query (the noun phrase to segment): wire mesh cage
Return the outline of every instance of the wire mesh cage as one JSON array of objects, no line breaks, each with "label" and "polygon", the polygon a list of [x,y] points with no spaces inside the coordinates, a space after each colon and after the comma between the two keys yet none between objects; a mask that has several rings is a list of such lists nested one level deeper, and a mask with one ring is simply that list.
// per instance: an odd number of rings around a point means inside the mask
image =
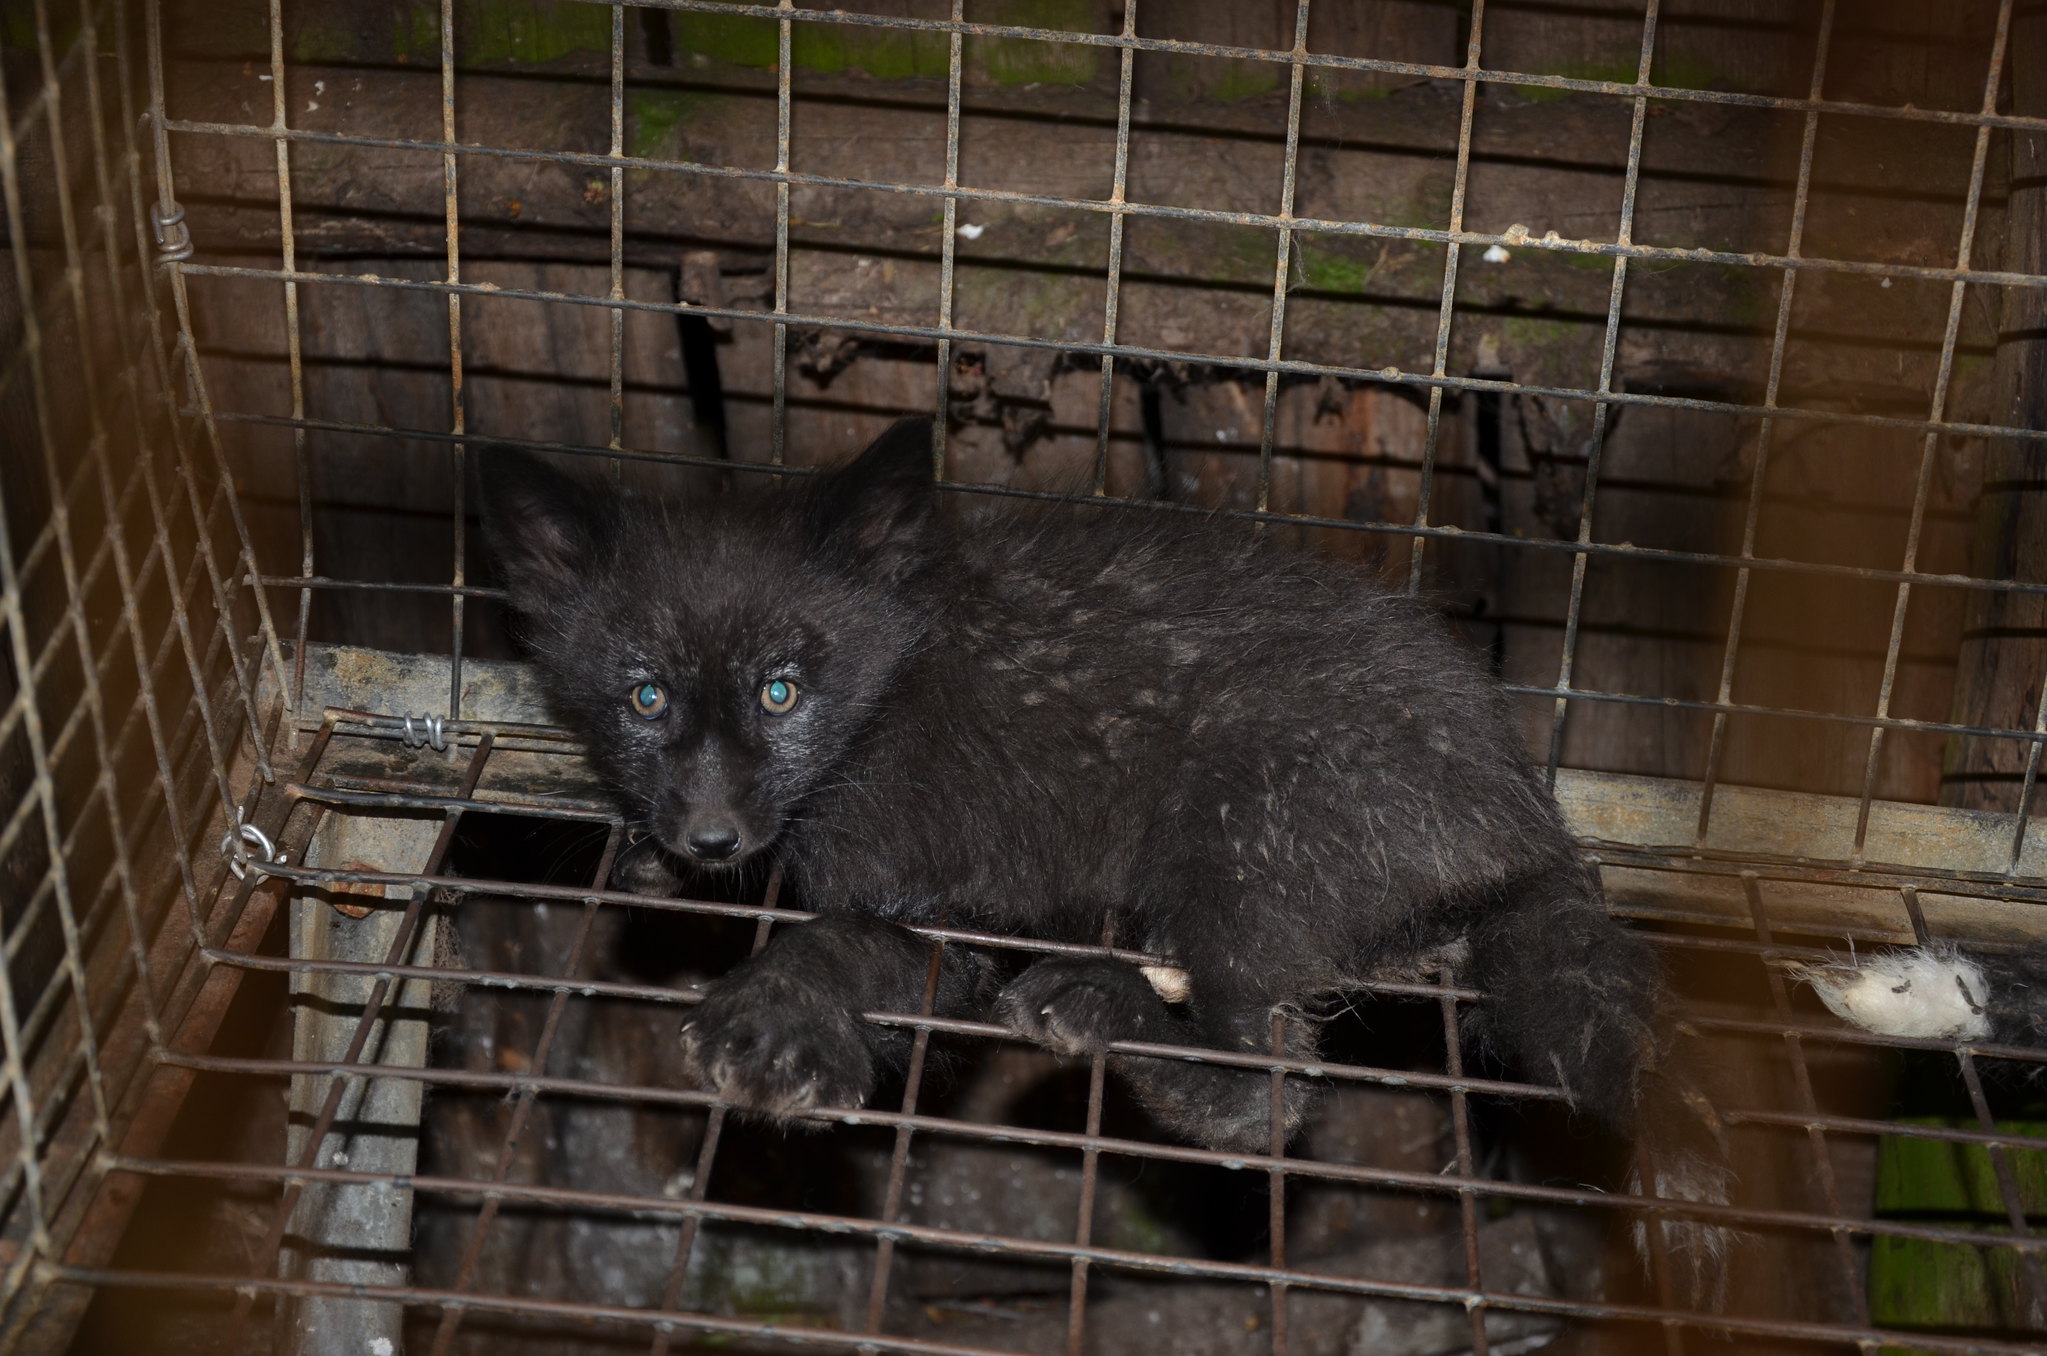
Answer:
[{"label": "wire mesh cage", "polygon": [[[2047,15],[2006,0],[1946,3],[872,0],[857,4],[8,0],[0,6],[0,165],[9,267],[0,273],[0,923],[0,1329],[10,1350],[1196,1352],[1825,1351],[2031,1352],[2046,1335],[2047,1103],[2029,1077],[2047,1049],[1875,1035],[1831,1016],[1785,967],[1896,944],[2010,952],[2041,939],[2047,845],[2031,832],[2047,718],[2047,561],[2041,558]],[[723,971],[810,916],[766,882],[672,899],[627,888],[625,825],[523,662],[473,519],[480,447],[522,445],[636,486],[802,477],[908,413],[935,415],[944,488],[1088,513],[1224,513],[1432,598],[1492,663],[1613,908],[1666,958],[1739,1174],[1732,1204],[1663,1200],[1610,1178],[1558,1089],[1472,1060],[1461,1033],[1484,996],[1447,971],[1362,988],[1319,1059],[1128,1045],[1325,1088],[1315,1122],[1257,1155],[1192,1148],[1152,1128],[1097,1058],[1060,1061],[991,1024],[907,1011],[866,1015],[915,1034],[910,1068],[870,1106],[813,1113],[799,1134],[736,1117],[688,1080],[675,1026]],[[1739,1231],[1727,1298],[1686,1297],[1657,1241],[1636,1261],[1629,1226],[1682,1215]],[[1129,950],[927,927],[931,948],[1164,959]]]}]

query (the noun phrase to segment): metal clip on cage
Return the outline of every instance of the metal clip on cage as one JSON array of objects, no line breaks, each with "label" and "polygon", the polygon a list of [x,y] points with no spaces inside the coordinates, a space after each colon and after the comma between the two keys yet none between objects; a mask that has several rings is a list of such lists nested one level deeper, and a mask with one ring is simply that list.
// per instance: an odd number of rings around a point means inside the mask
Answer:
[{"label": "metal clip on cage", "polygon": [[245,879],[249,862],[285,864],[288,859],[286,854],[280,852],[269,836],[258,826],[244,822],[238,808],[236,827],[223,837],[219,845],[220,852],[227,857],[230,870],[236,879]]},{"label": "metal clip on cage", "polygon": [[403,719],[401,737],[405,745],[412,748],[430,747],[437,751],[446,751],[448,745],[444,732],[444,717],[431,713],[418,716],[407,715]]},{"label": "metal clip on cage", "polygon": [[185,218],[185,209],[178,203],[161,201],[151,206],[150,215],[153,236],[157,249],[157,264],[164,265],[177,263],[193,257],[194,245]]}]

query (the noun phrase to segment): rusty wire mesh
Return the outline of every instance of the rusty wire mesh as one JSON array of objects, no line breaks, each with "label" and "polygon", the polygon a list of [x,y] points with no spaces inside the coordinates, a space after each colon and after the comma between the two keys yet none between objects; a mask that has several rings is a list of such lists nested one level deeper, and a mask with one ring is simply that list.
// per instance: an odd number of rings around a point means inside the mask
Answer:
[{"label": "rusty wire mesh", "polygon": [[[211,1340],[270,1347],[287,1300],[325,1295],[397,1301],[421,1350],[509,1341],[522,1329],[660,1351],[710,1341],[923,1352],[1100,1348],[1104,1279],[1161,1278],[1155,1297],[1236,1286],[1249,1350],[1314,1349],[1309,1305],[1331,1296],[1442,1308],[1474,1351],[1524,1349],[1551,1329],[1500,1319],[1571,1319],[1605,1350],[1698,1346],[1720,1332],[1749,1348],[2025,1352],[2039,1343],[2038,1159],[2047,1136],[1999,1110],[1978,1065],[2030,1066],[2047,1051],[1880,1039],[1840,1026],[1788,984],[1778,964],[1849,947],[2032,934],[2044,873],[2030,835],[2047,700],[2031,674],[2022,719],[1901,704],[1915,636],[1961,645],[1960,624],[1924,629],[1927,599],[2039,598],[2047,585],[1932,538],[1966,536],[1967,511],[1941,502],[1943,466],[2047,437],[1962,369],[2000,342],[1970,300],[2047,287],[2026,267],[1985,267],[1994,151],[2047,135],[2047,119],[2013,110],[2015,3],[1958,8],[1946,35],[1982,73],[1970,97],[1935,106],[1831,96],[1835,0],[1800,9],[1803,97],[1655,79],[1673,16],[1649,0],[1628,72],[1540,73],[1487,64],[1487,26],[1528,6],[1471,5],[1459,22],[1463,64],[1325,52],[1310,41],[1331,0],[1291,11],[1290,42],[1265,48],[1155,36],[1133,0],[1106,26],[993,21],[963,0],[887,13],[670,0],[591,9],[609,39],[558,80],[602,98],[602,149],[551,146],[542,126],[520,145],[463,133],[465,75],[492,58],[464,52],[455,2],[405,10],[417,75],[439,79],[432,126],[314,118],[327,88],[303,69],[307,19],[270,0],[242,73],[243,121],[176,87],[205,43],[201,8],[119,1],[10,5],[0,30],[0,174],[12,264],[0,467],[0,887],[5,889],[5,1330],[18,1349],[60,1349],[95,1297],[142,1295],[200,1316]],[[719,1164],[756,1131],[686,1086],[579,1076],[559,1039],[578,1007],[629,1007],[667,1017],[696,989],[609,971],[594,940],[624,914],[740,929],[757,948],[803,915],[762,897],[655,900],[611,888],[620,827],[559,731],[479,710],[478,617],[503,595],[479,574],[467,531],[467,450],[477,441],[629,462],[796,474],[829,449],[798,446],[789,434],[803,407],[830,408],[821,381],[791,389],[810,336],[832,334],[928,365],[928,401],[945,418],[969,353],[1053,352],[1095,382],[1080,490],[988,475],[941,441],[960,492],[1077,500],[1148,512],[1222,509],[1282,528],[1366,535],[1382,572],[1415,590],[1460,551],[1551,561],[1556,645],[1542,681],[1507,675],[1561,788],[1573,770],[1567,726],[1600,708],[1677,712],[1702,723],[1697,766],[1667,787],[1683,831],[1596,833],[1616,906],[1701,985],[1688,1020],[1769,1077],[1737,1088],[1721,1114],[1774,1165],[1725,1207],[1659,1201],[1502,1167],[1473,1116],[1559,1099],[1556,1089],[1468,1071],[1459,1020],[1481,997],[1447,976],[1377,986],[1382,1001],[1433,1025],[1430,1063],[1126,1047],[1290,1077],[1431,1107],[1449,1160],[1425,1169],[1292,1147],[1226,1155],[1146,1138],[1114,1121],[1113,1082],[1091,1063],[1075,1102],[1031,1123],[965,1113],[925,1073],[932,1046],[999,1047],[991,1026],[921,1014],[868,1015],[916,1031],[911,1070],[893,1104],[818,1116],[829,1142],[871,1146],[876,1191],[853,1207],[759,1204]],[[446,1282],[362,1287],[279,1269],[295,1206],[308,1189],[391,1180],[321,1154],[349,1098],[373,1080],[502,1100],[496,1151],[473,1175],[407,1174],[415,1200],[461,1203]],[[1659,1254],[1646,1291],[1612,1268],[1599,1287],[1517,1287],[1487,1277],[1483,1222],[1520,1211],[1597,1222],[1671,1212],[1739,1225],[1799,1280],[1790,1294],[1705,1312],[1673,1289]],[[1305,120],[1319,80],[1433,81],[1453,93],[1441,218],[1423,224],[1297,212]],[[1616,101],[1627,114],[1612,232],[1580,238],[1466,221],[1483,101],[1516,92]],[[1111,153],[1105,192],[1087,196],[978,185],[962,175],[962,127],[983,104],[968,57],[983,42],[1086,50],[1108,64],[1093,112]],[[1271,202],[1258,210],[1132,197],[1132,145],[1153,132],[1134,92],[1139,60],[1188,58],[1260,70],[1274,120],[1247,137],[1276,153]],[[935,56],[902,111],[943,118],[942,167],[904,182],[799,169],[797,46],[818,34],[925,42]],[[1651,115],[1667,109],[1720,109],[1789,120],[1790,174],[1763,169],[1787,209],[1776,241],[1637,239]],[[1951,134],[1967,159],[1944,258],[1874,244],[1871,257],[1809,252],[1808,207],[1852,195],[1815,178],[1823,125],[1832,119]],[[1714,547],[1607,539],[1596,510],[1603,455],[1624,412],[1738,422],[1746,437],[1730,540]],[[750,23],[765,44],[750,92],[772,112],[772,164],[719,163],[635,143],[651,15]],[[379,422],[324,414],[301,320],[329,291],[423,297],[444,314],[446,418]],[[1288,451],[1283,398],[1305,383],[1408,393],[1421,412],[1410,513],[1304,512],[1276,480]],[[1131,337],[1123,317],[1127,231],[1147,224],[1254,232],[1270,248],[1260,350]],[[1515,380],[1458,349],[1461,280],[1487,251],[1587,262],[1605,281],[1593,372],[1579,381]],[[635,441],[630,324],[712,321],[760,339],[762,438],[730,455]],[[604,422],[579,441],[474,427],[478,314],[513,303],[597,314],[608,341],[594,378]],[[954,323],[968,213],[1050,211],[1103,226],[1092,332]],[[1725,591],[1703,689],[1676,680],[1636,691],[1573,682],[1598,568],[1711,570]],[[1709,396],[1622,380],[1631,277],[1710,265],[1766,283],[1765,304],[1740,327],[1763,360],[1749,385]],[[1578,401],[1589,409],[1565,527],[1549,537],[1451,518],[1440,509],[1446,477],[1484,478],[1454,445],[1485,401]],[[448,539],[442,578],[332,572],[316,539],[321,439],[389,444],[443,468],[418,530]],[[1772,447],[1815,427],[1903,448],[1910,494],[1885,542],[1890,558],[1803,552],[1770,531]],[[1425,247],[1435,282],[1417,366],[1290,354],[1289,307],[1325,302],[1303,255],[1333,240]],[[1821,579],[1881,600],[1873,690],[1803,701],[1741,697],[1752,593],[1782,579]],[[935,269],[935,315],[911,321],[805,303],[791,264],[807,248],[800,202],[883,195],[929,202],[936,228],[913,246],[882,242]],[[1924,406],[1846,399],[1786,379],[1801,340],[1800,293],[1845,280],[1932,291],[1933,333],[1904,342]],[[1125,473],[1143,437],[1117,393],[1193,370],[1254,392],[1236,497],[1218,503],[1146,499]],[[634,195],[668,178],[761,193],[757,304],[635,294],[633,269],[673,260],[673,231],[633,220]],[[493,1234],[511,1212],[660,1227],[660,1280],[640,1303],[493,1288]],[[347,594],[368,606],[433,608],[437,707],[354,711],[312,697],[324,649],[319,598]],[[1204,1170],[1264,1182],[1254,1251],[1104,1240],[1096,1206],[1105,1171]],[[1289,1202],[1326,1186],[1441,1211],[1458,1249],[1448,1279],[1420,1281],[1289,1254]],[[538,1005],[531,1045],[491,1067],[398,1067],[363,1057],[407,983],[526,995]],[[2000,1260],[2018,1315],[2000,1331],[1897,1331],[1871,1315],[1872,1249],[1971,1247]],[[464,178],[507,164],[583,184],[591,220],[570,255],[604,276],[599,288],[505,283],[464,257],[465,240],[514,257],[526,227],[465,197]],[[1072,1211],[1056,1235],[973,1227],[917,1200],[921,1154],[961,1143],[1070,1169]],[[617,1103],[670,1116],[669,1189],[608,1190],[549,1182],[519,1151],[542,1133],[549,1107]],[[835,1312],[792,1316],[705,1296],[706,1241],[721,1229],[781,1236],[786,1247],[857,1245],[856,1274]],[[370,270],[350,213],[294,200],[310,163],[425,164],[441,190],[391,230],[439,236],[429,268]],[[1959,1145],[1981,1155],[1998,1219],[1975,1223],[1876,1216],[1870,1179],[1883,1144]],[[265,978],[354,974],[367,980],[345,1057],[307,1061],[264,1041],[236,998]],[[194,1145],[174,1133],[194,1087],[313,1090],[300,1149],[290,1156]],[[1014,1315],[904,1307],[904,1257],[997,1257],[1044,1273],[1040,1309],[1022,1328]],[[1743,730],[1825,730],[1851,751],[1824,797],[1743,803],[1729,752]],[[240,1253],[170,1268],[121,1249],[138,1197],[235,1201],[248,1212]],[[466,825],[491,815],[587,831],[577,880],[450,867]],[[460,907],[575,919],[517,965],[468,964],[417,946],[435,918]],[[381,908],[397,920],[387,954],[370,962],[289,955],[280,937],[292,895]],[[304,865],[323,823],[407,815],[434,830],[419,870]],[[1994,747],[2000,800],[1956,817],[1912,820],[1898,802],[1956,800],[1939,779],[1899,772],[1899,747]],[[1886,1048],[1950,1066],[1967,1120],[1897,1119],[1882,1098]],[[236,323],[274,327],[258,400],[234,380]],[[933,970],[948,945],[1047,952],[1059,944],[932,928]],[[1755,830],[1756,806],[1808,808],[1825,833],[1771,837]]]}]

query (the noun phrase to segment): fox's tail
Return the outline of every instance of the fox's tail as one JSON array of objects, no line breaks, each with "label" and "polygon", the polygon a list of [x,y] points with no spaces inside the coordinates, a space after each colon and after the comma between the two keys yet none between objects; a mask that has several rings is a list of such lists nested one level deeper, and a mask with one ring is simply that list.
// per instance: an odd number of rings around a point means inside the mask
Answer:
[{"label": "fox's tail", "polygon": [[[1529,1075],[1554,1075],[1575,1109],[1626,1139],[1634,1150],[1628,1190],[1679,1206],[1726,1204],[1732,1180],[1724,1134],[1708,1099],[1682,1075],[1665,1004],[1663,969],[1649,944],[1608,914],[1595,868],[1570,860],[1513,884],[1512,894],[1471,932],[1471,977],[1488,997],[1479,1009],[1483,1038],[1497,1053]],[[1714,1305],[1722,1297],[1732,1236],[1725,1227],[1675,1210],[1663,1213],[1652,1238],[1647,1215],[1637,1215],[1634,1240],[1646,1263],[1654,1252],[1663,1252],[1675,1279],[1697,1305]]]}]

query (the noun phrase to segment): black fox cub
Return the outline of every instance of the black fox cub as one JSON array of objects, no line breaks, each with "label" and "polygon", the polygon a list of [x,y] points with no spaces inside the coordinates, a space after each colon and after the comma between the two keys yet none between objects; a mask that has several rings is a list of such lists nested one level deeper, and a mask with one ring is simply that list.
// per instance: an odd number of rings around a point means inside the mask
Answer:
[{"label": "black fox cub", "polygon": [[[1666,1080],[1659,967],[1648,945],[1612,920],[1490,678],[1423,606],[1220,520],[1120,512],[989,511],[956,521],[934,488],[929,422],[902,421],[849,464],[793,489],[677,503],[598,490],[513,450],[492,450],[482,462],[486,529],[560,716],[580,731],[632,823],[693,868],[729,870],[772,853],[816,922],[786,929],[700,1003],[685,1033],[704,1085],[729,1103],[773,1115],[863,1103],[908,1034],[862,1023],[864,1010],[918,1011],[930,952],[904,924],[936,923],[1087,943],[1103,937],[1169,957],[1186,976],[1169,1003],[1136,967],[1106,959],[1045,958],[1011,976],[966,953],[947,963],[937,1000],[941,1014],[987,1015],[1059,1052],[1094,1051],[1121,1039],[1270,1053],[1277,1014],[1292,1054],[1312,1057],[1321,1004],[1354,980],[1447,955],[1488,998],[1476,1008],[1485,1042],[1529,1078],[1559,1083],[1580,1111],[1626,1134]],[[1256,1151],[1270,1142],[1270,1081],[1261,1071],[1118,1055],[1111,1064],[1164,1128],[1204,1145]],[[1703,1200],[1721,1194],[1710,1156],[1658,1155],[1658,1193]],[[1306,1111],[1307,1079],[1288,1080],[1288,1126]]]}]

